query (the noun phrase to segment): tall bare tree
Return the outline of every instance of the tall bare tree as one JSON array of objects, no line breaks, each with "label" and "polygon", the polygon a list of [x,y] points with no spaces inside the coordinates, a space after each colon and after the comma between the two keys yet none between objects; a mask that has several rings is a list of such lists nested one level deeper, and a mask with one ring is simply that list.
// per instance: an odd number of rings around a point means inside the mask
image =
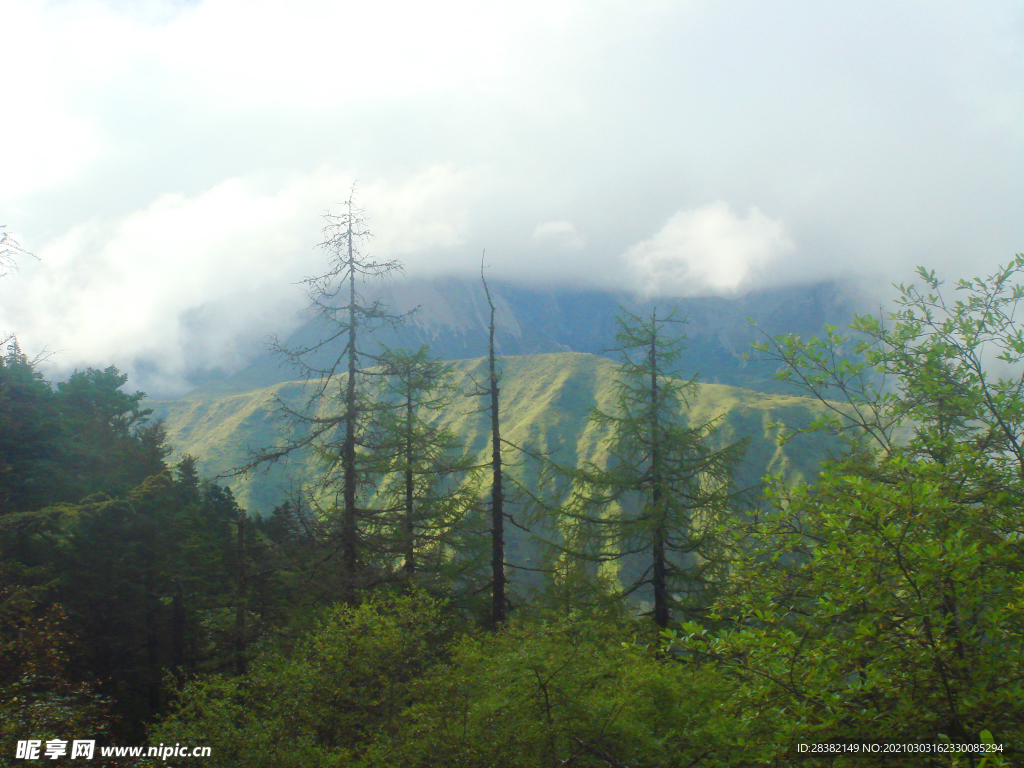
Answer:
[{"label": "tall bare tree", "polygon": [[504,528],[505,520],[504,503],[505,499],[502,456],[502,441],[500,431],[500,373],[497,369],[495,349],[495,306],[484,273],[483,255],[481,261],[481,278],[489,308],[488,380],[486,386],[479,388],[478,394],[487,398],[488,405],[484,408],[489,412],[491,423],[491,580],[491,602],[490,627],[495,629],[504,624],[507,618],[508,599],[506,594],[507,580],[505,569],[505,537]]},{"label": "tall bare tree", "polygon": [[288,360],[311,385],[308,398],[302,408],[293,408],[278,400],[282,412],[291,425],[291,436],[284,444],[257,452],[240,472],[281,459],[300,449],[314,452],[321,460],[321,471],[311,491],[325,512],[337,516],[334,538],[341,560],[344,597],[351,600],[365,550],[364,523],[373,513],[360,506],[360,491],[372,484],[372,470],[361,470],[360,446],[380,405],[365,395],[361,382],[363,369],[377,361],[363,342],[369,332],[381,326],[398,323],[403,317],[392,313],[380,301],[367,299],[362,290],[365,282],[384,279],[403,272],[400,261],[375,259],[362,250],[370,236],[364,211],[356,204],[354,188],[340,215],[326,213],[321,246],[329,259],[326,273],[302,280],[310,301],[309,308],[320,331],[318,339],[292,348],[274,338],[274,350]]}]

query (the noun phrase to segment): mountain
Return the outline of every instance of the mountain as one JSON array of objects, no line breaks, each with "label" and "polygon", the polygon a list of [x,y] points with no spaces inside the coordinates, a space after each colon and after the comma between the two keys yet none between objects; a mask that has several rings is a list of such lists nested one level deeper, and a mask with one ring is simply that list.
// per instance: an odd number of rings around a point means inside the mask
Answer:
[{"label": "mountain", "polygon": [[[599,354],[614,346],[615,316],[620,307],[635,314],[649,315],[656,307],[661,318],[674,309],[687,323],[688,348],[681,361],[682,370],[700,374],[701,380],[764,391],[780,391],[773,378],[774,366],[763,361],[743,359],[753,341],[761,337],[748,321],[751,317],[767,333],[815,334],[826,324],[845,326],[860,301],[849,289],[832,282],[757,291],[738,297],[644,298],[628,292],[518,284],[498,281],[489,283],[496,306],[496,349],[501,355],[523,355],[568,351]],[[374,332],[373,343],[413,349],[428,343],[433,354],[450,360],[475,358],[487,354],[488,305],[479,279],[448,277],[406,279],[366,286],[366,294],[381,301],[396,313],[410,313],[403,327]],[[203,395],[221,395],[268,387],[295,378],[295,372],[267,350],[242,370],[228,376],[211,376],[198,389]],[[315,321],[309,321],[283,342],[286,348],[301,347],[324,336]]]},{"label": "mountain", "polygon": [[[605,457],[603,437],[587,419],[591,407],[613,411],[615,363],[595,354],[562,352],[501,357],[503,438],[546,454],[565,466],[588,460],[600,463]],[[155,417],[163,419],[176,455],[191,454],[198,458],[201,475],[223,475],[244,462],[248,451],[282,442],[279,401],[296,408],[306,403],[308,383],[290,381],[244,392],[216,392],[198,390],[178,400],[151,402]],[[803,436],[780,448],[769,425],[778,422],[804,427],[823,406],[808,398],[764,393],[721,384],[702,383],[684,416],[694,424],[720,418],[715,440],[720,445],[748,437],[749,447],[736,479],[740,488],[756,485],[767,472],[781,472],[791,479],[812,478],[823,459],[839,446],[820,435]],[[315,472],[315,463],[307,456],[298,456],[263,473],[227,479],[241,504],[254,512],[266,514]],[[460,436],[471,453],[486,461],[490,421],[479,398],[461,397],[438,418]],[[471,392],[474,382],[486,379],[485,359],[454,361],[455,376],[461,392]],[[529,488],[536,489],[536,467],[529,462],[520,462],[509,471]]]}]

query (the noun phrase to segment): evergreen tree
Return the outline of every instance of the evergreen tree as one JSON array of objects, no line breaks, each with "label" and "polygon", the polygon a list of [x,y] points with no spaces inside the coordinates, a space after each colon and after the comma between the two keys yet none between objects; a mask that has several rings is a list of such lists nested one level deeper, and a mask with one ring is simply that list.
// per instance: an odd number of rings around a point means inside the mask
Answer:
[{"label": "evergreen tree", "polygon": [[0,358],[0,514],[37,509],[59,494],[57,475],[60,469],[60,438],[62,427],[57,411],[53,392],[33,363],[22,351],[16,340],[9,341],[5,355]]},{"label": "evergreen tree", "polygon": [[56,403],[61,419],[62,467],[67,488],[61,500],[77,501],[92,493],[101,492],[115,496],[124,494],[151,476],[165,470],[164,460],[170,449],[165,445],[166,435],[160,423],[147,423],[151,409],[141,407],[146,395],[140,391],[128,393],[121,390],[128,377],[112,366],[101,370],[91,368],[73,373],[67,381],[58,383],[56,389]]},{"label": "evergreen tree", "polygon": [[197,467],[198,459],[190,454],[185,454],[179,461],[175,468],[183,503],[187,505],[197,505],[200,500],[200,480]]},{"label": "evergreen tree", "polygon": [[374,452],[382,479],[377,492],[378,506],[381,510],[376,526],[383,536],[382,551],[400,559],[403,577],[408,583],[419,577],[438,577],[465,556],[463,521],[474,502],[474,489],[463,482],[473,467],[459,440],[451,430],[438,424],[437,419],[443,410],[450,407],[456,388],[452,381],[452,366],[430,356],[425,344],[416,352],[387,348],[380,358],[381,396],[390,405],[377,420]]},{"label": "evergreen tree", "polygon": [[[240,548],[236,529],[243,516],[228,489],[199,481],[193,458],[184,458],[174,479],[163,462],[167,451],[162,425],[147,423],[142,393],[121,392],[126,377],[114,368],[78,372],[51,389],[14,341],[0,362],[0,600],[25,628],[59,626],[59,645],[49,650],[27,634],[9,646],[14,656],[0,659],[0,674],[18,675],[17,690],[9,700],[0,695],[0,708],[19,723],[41,723],[39,734],[52,732],[40,719],[66,714],[69,721],[95,709],[93,691],[110,699],[115,736],[131,742],[139,738],[146,719],[159,712],[165,702],[164,684],[169,671],[181,682],[191,673],[236,667],[280,601],[272,570],[254,567],[261,550],[242,521],[243,539]],[[0,657],[6,653],[8,635],[0,631]],[[77,696],[84,708],[79,712],[73,705]]]},{"label": "evergreen tree", "polygon": [[171,589],[175,596],[181,593],[186,602],[184,616],[188,623],[185,634],[188,646],[184,649],[185,671],[244,673],[248,665],[251,646],[266,634],[271,623],[283,621],[288,602],[296,596],[281,583],[287,576],[287,565],[276,551],[276,545],[265,537],[259,518],[253,518],[237,503],[230,488],[205,480],[201,485],[199,503],[191,508],[183,519],[181,532],[182,566],[176,573]]},{"label": "evergreen tree", "polygon": [[[609,435],[607,465],[586,464],[570,472],[575,488],[563,512],[564,550],[596,563],[619,562],[624,596],[646,587],[653,598],[653,620],[662,628],[669,624],[674,610],[692,613],[706,604],[709,592],[722,577],[725,547],[716,533],[716,523],[735,508],[731,473],[744,448],[740,443],[716,450],[711,443],[715,423],[688,425],[682,412],[696,388],[695,380],[682,380],[674,367],[684,346],[684,339],[671,332],[678,320],[672,315],[659,319],[655,309],[647,319],[623,310],[618,317],[617,351],[621,356],[614,411],[610,413],[595,408],[590,415],[593,426]],[[628,559],[647,562],[636,576],[627,572]]]}]

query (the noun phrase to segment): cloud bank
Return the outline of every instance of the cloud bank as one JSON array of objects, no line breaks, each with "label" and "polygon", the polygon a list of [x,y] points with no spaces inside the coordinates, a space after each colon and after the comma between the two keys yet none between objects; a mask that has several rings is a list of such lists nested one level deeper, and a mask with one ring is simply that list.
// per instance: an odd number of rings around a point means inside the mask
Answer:
[{"label": "cloud bank", "polygon": [[241,366],[267,332],[287,333],[305,300],[295,282],[321,269],[320,214],[337,208],[355,182],[371,220],[373,253],[404,260],[411,275],[476,271],[484,247],[496,277],[696,295],[829,278],[903,281],[920,262],[953,276],[986,273],[1024,246],[1020,214],[1024,195],[1024,14],[1019,4],[831,3],[584,2],[580,0],[382,2],[198,0],[70,0],[45,4],[8,0],[2,10],[9,66],[2,78],[5,116],[0,125],[0,222],[41,259],[0,283],[0,329],[17,331],[27,349],[54,348],[54,377],[77,366],[119,364],[143,388],[180,391],[193,368]]}]

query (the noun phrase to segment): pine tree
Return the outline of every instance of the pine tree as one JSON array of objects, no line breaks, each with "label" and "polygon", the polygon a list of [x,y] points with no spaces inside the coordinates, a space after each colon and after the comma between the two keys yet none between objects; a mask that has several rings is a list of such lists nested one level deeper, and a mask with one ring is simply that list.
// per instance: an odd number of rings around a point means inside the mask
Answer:
[{"label": "pine tree", "polygon": [[[715,523],[733,509],[732,473],[744,447],[737,443],[718,450],[711,446],[714,422],[689,426],[682,412],[696,392],[696,381],[682,379],[674,367],[684,347],[684,338],[671,332],[679,321],[672,314],[659,319],[656,308],[648,319],[623,310],[617,318],[616,350],[620,356],[614,413],[593,409],[590,419],[594,427],[607,433],[608,460],[605,467],[590,463],[570,471],[575,488],[563,511],[564,550],[596,563],[619,562],[624,596],[646,588],[652,597],[654,623],[665,628],[679,609],[688,613],[698,610],[719,577],[724,547],[716,535]],[[626,575],[626,558],[648,563],[636,576]]]},{"label": "pine tree", "polygon": [[123,494],[148,478],[165,470],[164,459],[169,452],[163,427],[158,423],[148,424],[151,409],[141,407],[146,394],[139,391],[130,394],[121,390],[128,377],[112,365],[102,370],[91,368],[73,373],[66,382],[57,383],[56,400],[62,423],[62,462],[69,487],[65,500],[75,501],[98,491],[113,495]]}]

